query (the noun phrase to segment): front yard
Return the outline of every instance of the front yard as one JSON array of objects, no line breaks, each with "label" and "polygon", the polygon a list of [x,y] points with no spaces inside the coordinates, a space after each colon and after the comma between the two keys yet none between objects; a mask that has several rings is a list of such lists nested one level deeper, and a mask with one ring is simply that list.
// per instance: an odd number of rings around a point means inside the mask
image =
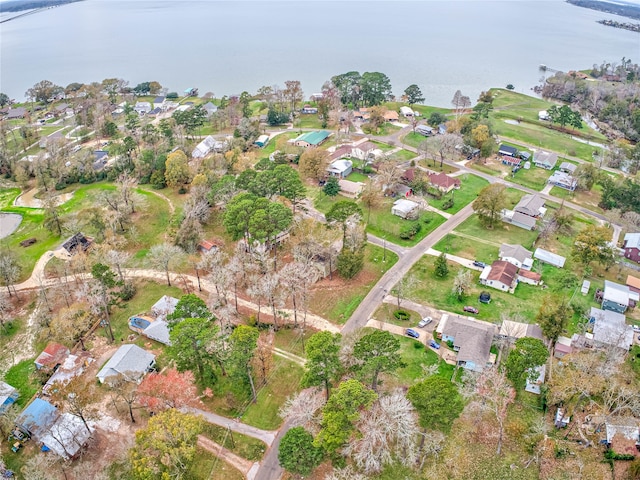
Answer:
[{"label": "front yard", "polygon": [[489,182],[482,178],[471,174],[464,174],[457,177],[461,182],[460,190],[454,190],[444,195],[441,199],[429,198],[428,200],[428,204],[442,211],[442,206],[448,199],[453,198],[455,204],[450,208],[445,211],[450,214],[455,214],[467,205],[475,200],[480,190],[487,186]]},{"label": "front yard", "polygon": [[[447,220],[443,217],[436,213],[428,211],[422,212],[419,220],[406,220],[391,213],[391,209],[394,199],[385,199],[381,206],[371,210],[371,214],[366,229],[367,232],[401,246],[413,246],[418,243],[439,226]],[[419,223],[420,227],[420,231],[411,239],[404,239],[400,237],[401,231],[415,222]],[[365,217],[369,216],[366,211]]]}]

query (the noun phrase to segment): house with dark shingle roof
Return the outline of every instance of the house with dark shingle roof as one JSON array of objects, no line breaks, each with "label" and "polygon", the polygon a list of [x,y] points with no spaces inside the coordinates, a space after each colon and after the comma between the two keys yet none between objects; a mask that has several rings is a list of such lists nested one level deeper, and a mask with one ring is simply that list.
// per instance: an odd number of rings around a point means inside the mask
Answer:
[{"label": "house with dark shingle roof", "polygon": [[501,144],[499,147],[498,153],[501,155],[506,156],[513,157],[517,157],[518,153],[518,152],[517,148],[507,145]]},{"label": "house with dark shingle roof", "polygon": [[457,353],[456,361],[458,366],[469,370],[481,372],[485,368],[492,365],[492,355],[490,351],[494,336],[498,330],[494,324],[464,317],[456,316],[443,317],[442,323],[446,323],[442,326],[442,341],[446,342],[450,341],[453,342],[453,348]]}]

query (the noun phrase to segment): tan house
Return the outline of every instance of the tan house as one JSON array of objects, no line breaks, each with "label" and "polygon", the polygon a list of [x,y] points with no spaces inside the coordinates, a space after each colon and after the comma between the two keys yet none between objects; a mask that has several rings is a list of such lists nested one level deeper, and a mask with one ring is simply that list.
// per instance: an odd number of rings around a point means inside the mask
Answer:
[{"label": "tan house", "polygon": [[344,179],[339,179],[338,183],[340,187],[340,190],[339,194],[348,198],[355,199],[359,197],[362,192],[364,188],[364,183],[360,182],[355,182]]}]

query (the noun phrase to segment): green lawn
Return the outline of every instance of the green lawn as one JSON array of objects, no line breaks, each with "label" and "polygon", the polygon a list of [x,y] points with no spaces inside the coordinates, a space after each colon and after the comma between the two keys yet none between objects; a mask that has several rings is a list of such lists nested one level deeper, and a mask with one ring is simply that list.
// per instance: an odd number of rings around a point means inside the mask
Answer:
[{"label": "green lawn", "polygon": [[572,192],[562,188],[555,186],[550,190],[550,194],[559,198],[568,200],[569,201],[585,207],[593,211],[600,213],[604,213],[604,210],[597,204],[601,201],[602,187],[599,185],[594,185],[591,191],[586,192],[580,190]]},{"label": "green lawn", "polygon": [[428,137],[426,137],[418,133],[410,132],[402,138],[402,143],[410,146],[416,148],[418,148],[422,142],[426,141]]},{"label": "green lawn", "polygon": [[[316,331],[308,326],[304,333],[304,340],[301,333],[301,328],[297,329],[291,328],[282,328],[275,333],[275,347],[279,348],[283,350],[304,358],[306,355],[304,351],[304,344]],[[302,323],[302,314],[299,314],[299,322]]]},{"label": "green lawn", "polygon": [[239,456],[248,460],[255,461],[261,460],[266,450],[266,445],[260,440],[238,433],[231,433],[225,428],[204,421],[202,434],[227,449],[233,452]]},{"label": "green lawn", "polygon": [[367,175],[356,172],[353,172],[347,176],[346,179],[353,182],[367,182],[369,181],[369,177]]},{"label": "green lawn", "polygon": [[383,143],[376,141],[371,142],[374,143],[377,147],[378,148],[384,152],[386,152],[390,150],[392,150],[396,147],[386,144],[387,143]]},{"label": "green lawn", "polygon": [[325,194],[322,190],[322,188],[312,188],[306,187],[309,193],[309,197],[313,199],[313,204],[315,208],[321,212],[326,214],[336,202],[346,199],[342,196],[338,195],[332,197]]},{"label": "green lawn", "polygon": [[454,198],[454,205],[445,211],[453,215],[459,211],[474,200],[479,192],[490,183],[486,180],[473,174],[464,174],[457,177],[461,182],[461,186],[459,190],[454,190],[444,195],[441,199],[429,198],[429,205],[441,210],[442,210],[442,204],[450,198]]},{"label": "green lawn", "polygon": [[[124,342],[129,335],[134,332],[129,329],[128,324],[128,320],[132,315],[139,314],[150,311],[151,306],[159,300],[164,295],[172,296],[179,299],[183,293],[178,287],[169,287],[165,284],[159,284],[151,281],[139,280],[136,283],[137,289],[136,294],[132,299],[117,306],[112,307],[111,320],[111,326],[115,337],[116,343]],[[155,345],[160,345],[145,337],[140,336],[138,342],[142,344],[151,342]],[[99,335],[106,336],[104,328],[100,328],[95,332]]]},{"label": "green lawn", "polygon": [[[370,233],[386,240],[402,246],[414,246],[439,226],[447,220],[441,215],[428,211],[422,213],[419,220],[412,221],[403,219],[391,213],[391,207],[394,199],[386,199],[379,208],[372,209],[370,218],[365,231]],[[413,222],[420,222],[421,230],[415,235],[413,239],[402,239],[399,235],[403,228],[405,228]]]},{"label": "green lawn", "polygon": [[21,361],[7,370],[4,379],[5,382],[17,389],[20,395],[16,402],[20,406],[24,406],[36,393],[41,387],[33,376],[35,369],[34,359],[32,358]]},{"label": "green lawn", "polygon": [[546,186],[548,178],[550,177],[553,172],[552,171],[532,166],[530,170],[522,169],[508,177],[508,180],[529,188],[540,191]]},{"label": "green lawn", "polygon": [[498,247],[467,238],[458,236],[453,234],[447,234],[444,238],[434,245],[434,249],[443,252],[469,259],[482,261],[486,263],[490,263],[497,259],[499,251]]},{"label": "green lawn", "polygon": [[474,214],[457,227],[455,231],[498,245],[502,243],[519,244],[526,248],[530,248],[539,233],[535,231],[529,231],[515,226],[500,222],[491,230],[484,227],[480,222],[478,216]]},{"label": "green lawn", "polygon": [[328,287],[322,286],[312,291],[310,303],[310,311],[322,316],[333,322],[342,324],[347,321],[363,299],[384,273],[396,263],[398,259],[397,255],[389,250],[385,251],[380,247],[368,243],[365,248],[365,264],[363,269],[353,280],[345,281],[339,278],[336,272],[333,280],[336,284]]},{"label": "green lawn", "polygon": [[199,447],[196,447],[196,458],[183,478],[186,480],[242,480],[244,477],[242,473],[223,460],[220,459],[212,453]]},{"label": "green lawn", "polygon": [[423,366],[438,364],[437,375],[449,379],[453,377],[454,366],[448,364],[440,359],[438,355],[430,349],[426,348],[423,344],[416,340],[405,337],[400,337],[401,346],[401,356],[406,366],[397,372],[397,380],[400,385],[404,387],[409,387],[421,379],[425,377]]},{"label": "green lawn", "polygon": [[[427,119],[431,114],[435,112],[440,113],[444,115],[450,114],[453,110],[444,108],[425,105],[413,105],[409,107],[416,111],[420,112],[422,118]],[[383,104],[388,109],[394,111],[399,111],[401,106],[409,106],[405,103],[401,102],[387,102]]]},{"label": "green lawn", "polygon": [[402,162],[405,162],[414,158],[418,155],[417,154],[408,150],[402,149],[392,154],[391,157],[394,161],[395,160]]},{"label": "green lawn", "polygon": [[317,115],[311,114],[303,114],[296,118],[295,125],[296,128],[307,128],[322,129],[322,122]]},{"label": "green lawn", "polygon": [[422,317],[416,312],[401,305],[400,309],[410,314],[410,318],[407,320],[402,320],[398,319],[393,315],[398,309],[397,304],[390,304],[386,302],[380,305],[372,317],[382,322],[389,323],[407,328],[415,327]]}]

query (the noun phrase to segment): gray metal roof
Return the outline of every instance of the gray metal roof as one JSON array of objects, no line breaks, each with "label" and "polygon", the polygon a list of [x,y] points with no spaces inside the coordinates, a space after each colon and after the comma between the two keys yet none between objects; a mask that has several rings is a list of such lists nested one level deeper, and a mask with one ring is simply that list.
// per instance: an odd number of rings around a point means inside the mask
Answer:
[{"label": "gray metal roof", "polygon": [[129,344],[121,346],[104,366],[96,376],[103,383],[107,378],[121,374],[128,378],[136,380],[144,374],[155,359],[155,355],[133,344]]},{"label": "gray metal roof", "polygon": [[520,245],[502,244],[500,247],[499,255],[501,258],[508,257],[513,258],[517,260],[521,263],[523,263],[528,259],[532,258],[532,253]]},{"label": "gray metal roof", "polygon": [[565,261],[566,263],[566,258],[543,249],[537,248],[534,253],[534,258],[546,263],[553,265],[559,268],[563,268]]}]

